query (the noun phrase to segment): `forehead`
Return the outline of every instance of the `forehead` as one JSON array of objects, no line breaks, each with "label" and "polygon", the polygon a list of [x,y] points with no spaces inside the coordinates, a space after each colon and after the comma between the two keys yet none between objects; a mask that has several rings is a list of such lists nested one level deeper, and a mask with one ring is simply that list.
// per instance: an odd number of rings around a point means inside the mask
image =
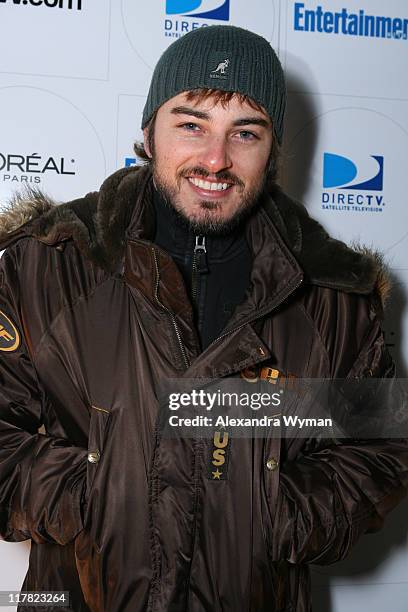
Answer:
[{"label": "forehead", "polygon": [[233,94],[230,100],[217,100],[216,96],[214,95],[201,99],[199,97],[191,99],[188,92],[182,92],[166,102],[159,108],[158,112],[163,115],[172,114],[174,108],[185,107],[205,112],[212,116],[222,115],[225,119],[231,114],[231,118],[240,115],[249,115],[253,117],[259,117],[269,120],[268,114],[261,108],[257,109],[246,100],[242,101],[237,94]]}]

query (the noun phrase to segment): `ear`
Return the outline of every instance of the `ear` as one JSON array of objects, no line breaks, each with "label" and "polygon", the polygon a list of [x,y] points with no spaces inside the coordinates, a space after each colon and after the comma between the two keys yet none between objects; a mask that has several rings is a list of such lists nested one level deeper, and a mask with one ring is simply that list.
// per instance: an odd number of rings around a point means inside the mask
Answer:
[{"label": "ear", "polygon": [[152,155],[151,150],[149,144],[149,128],[147,127],[143,129],[144,144],[144,148],[149,158],[152,158]]}]

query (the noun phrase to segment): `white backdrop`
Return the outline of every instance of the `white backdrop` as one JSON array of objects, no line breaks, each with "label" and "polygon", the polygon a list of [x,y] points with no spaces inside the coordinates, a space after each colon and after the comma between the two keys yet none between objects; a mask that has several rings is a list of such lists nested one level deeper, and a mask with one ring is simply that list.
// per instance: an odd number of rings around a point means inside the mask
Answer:
[{"label": "white backdrop", "polygon": [[[237,24],[264,35],[279,53],[287,74],[289,101],[286,125],[283,184],[288,192],[304,202],[310,212],[334,235],[348,241],[357,241],[383,250],[392,272],[394,288],[387,313],[386,339],[397,362],[400,376],[407,376],[408,334],[407,297],[408,275],[408,209],[406,191],[408,136],[408,3],[404,0],[303,0],[250,0],[150,0],[148,4],[135,0],[0,0],[0,201],[6,200],[12,192],[27,184],[36,185],[62,202],[98,188],[104,177],[121,166],[133,164],[132,142],[141,137],[140,118],[152,71],[160,54],[174,39],[190,29],[212,24]],[[313,571],[314,609],[318,612],[406,612],[408,608],[408,503],[404,503],[392,514],[384,531],[363,538],[347,561],[328,567],[316,567]],[[0,542],[0,590],[19,590],[26,571],[29,545]]]}]

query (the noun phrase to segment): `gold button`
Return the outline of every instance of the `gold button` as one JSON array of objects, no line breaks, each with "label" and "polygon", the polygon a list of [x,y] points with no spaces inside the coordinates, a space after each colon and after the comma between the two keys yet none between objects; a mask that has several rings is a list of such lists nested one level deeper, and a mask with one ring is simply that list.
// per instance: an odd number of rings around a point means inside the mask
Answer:
[{"label": "gold button", "polygon": [[100,459],[100,452],[98,451],[91,451],[93,452],[89,452],[87,458],[90,463],[98,463]]},{"label": "gold button", "polygon": [[278,465],[278,463],[276,459],[274,458],[269,458],[266,464],[268,470],[273,471],[277,469]]}]

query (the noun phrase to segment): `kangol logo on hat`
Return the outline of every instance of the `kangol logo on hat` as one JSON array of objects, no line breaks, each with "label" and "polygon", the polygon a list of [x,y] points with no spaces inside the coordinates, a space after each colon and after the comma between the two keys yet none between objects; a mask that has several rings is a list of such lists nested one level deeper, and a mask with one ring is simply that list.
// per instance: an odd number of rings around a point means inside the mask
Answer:
[{"label": "kangol logo on hat", "polygon": [[0,351],[7,352],[15,351],[19,347],[20,343],[20,336],[15,326],[11,320],[0,310]]},{"label": "kangol logo on hat", "polygon": [[223,61],[219,62],[217,66],[214,70],[211,71],[210,78],[222,78],[222,76],[226,75],[226,73],[230,64],[230,60],[228,58]]}]

